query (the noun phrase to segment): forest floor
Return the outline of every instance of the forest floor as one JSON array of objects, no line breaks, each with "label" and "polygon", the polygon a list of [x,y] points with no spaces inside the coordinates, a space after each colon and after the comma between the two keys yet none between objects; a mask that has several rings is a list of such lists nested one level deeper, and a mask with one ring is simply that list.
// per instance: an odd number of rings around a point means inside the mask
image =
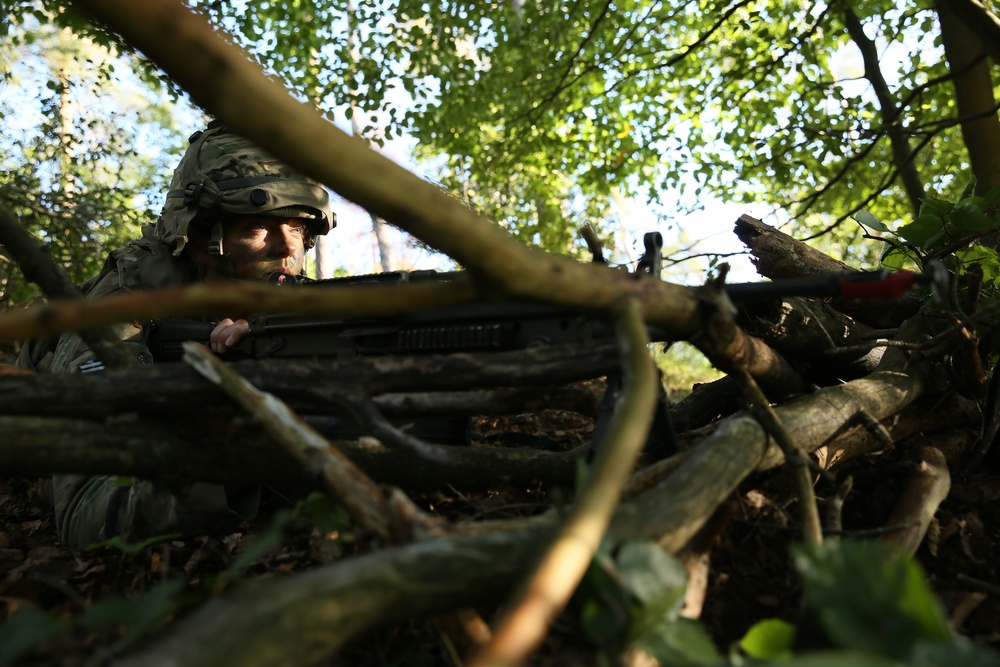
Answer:
[{"label": "forest floor", "polygon": [[[188,600],[170,613],[177,617],[241,579],[278,576],[327,564],[367,549],[366,539],[347,530],[322,532],[315,527],[285,524],[282,539],[260,554],[235,579],[225,575],[276,530],[268,518],[245,526],[239,534],[169,539],[130,554],[112,545],[84,551],[69,550],[57,542],[53,508],[40,497],[33,480],[0,479],[0,622],[23,609],[36,608],[67,620],[111,597],[123,600],[126,616],[156,615],[153,603],[138,603],[165,582],[181,582]],[[750,478],[732,499],[724,525],[711,541],[709,576],[702,621],[721,649],[732,645],[756,620],[778,618],[802,624],[801,588],[789,558],[789,546],[798,539],[793,493],[787,477],[780,471]],[[917,555],[955,630],[974,640],[1000,649],[1000,561],[1000,456],[996,453],[968,479],[953,480],[952,489]],[[358,639],[328,665],[455,665],[434,622],[419,620]],[[906,466],[898,451],[858,459],[848,464],[856,485],[844,508],[845,533],[862,535],[881,527],[889,513]],[[165,630],[154,628],[144,636],[127,631],[127,623],[69,624],[25,658],[23,664],[71,666],[101,664],[125,642],[146,640]],[[448,490],[414,497],[426,509],[453,521],[520,516],[545,508],[553,499],[542,489],[497,488],[471,495]],[[534,661],[538,665],[594,665],[596,653],[578,624],[577,609],[569,608]],[[558,446],[571,447],[587,441],[592,423],[564,412],[504,425],[530,439],[535,434],[558,435]]]}]

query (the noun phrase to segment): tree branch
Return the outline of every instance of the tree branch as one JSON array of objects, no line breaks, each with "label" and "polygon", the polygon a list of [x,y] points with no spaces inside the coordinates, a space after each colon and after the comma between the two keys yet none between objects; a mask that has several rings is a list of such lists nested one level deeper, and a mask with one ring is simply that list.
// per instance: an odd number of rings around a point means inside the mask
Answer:
[{"label": "tree branch", "polygon": [[[81,300],[83,295],[62,267],[58,265],[36,239],[28,233],[16,217],[7,207],[0,205],[0,244],[8,250],[26,278],[39,286],[49,299],[63,298]],[[91,329],[81,329],[80,336],[101,362],[108,368],[134,367],[140,365],[135,356],[110,329],[101,326]],[[28,335],[18,338],[27,339]]]},{"label": "tree branch", "polygon": [[881,72],[876,44],[866,36],[860,20],[851,8],[845,5],[843,13],[846,27],[851,38],[861,51],[865,70],[865,76],[871,84],[877,97],[886,131],[889,137],[896,167],[907,193],[914,216],[918,214],[921,203],[926,195],[920,178],[913,163],[913,152],[901,123],[901,108],[896,105],[888,85]]},{"label": "tree branch", "polygon": [[528,248],[469,210],[462,203],[336,128],[309,106],[294,99],[280,83],[268,78],[243,52],[218,36],[206,21],[176,0],[150,0],[139,4],[125,0],[78,0],[78,4],[112,27],[159,65],[197,101],[238,133],[249,138],[288,164],[324,183],[354,203],[400,227],[447,254],[503,293],[570,305],[584,309],[609,311],[625,294],[641,298],[645,318],[683,339],[698,328],[696,299],[689,289],[657,281],[640,281],[608,267],[581,264],[570,258],[550,255]]},{"label": "tree branch", "polygon": [[523,598],[502,622],[489,643],[473,658],[471,664],[477,667],[521,664],[542,641],[550,625],[576,588],[601,540],[634,463],[647,438],[656,403],[658,375],[647,349],[648,337],[636,303],[627,301],[616,315],[616,326],[622,347],[624,388],[605,437],[598,445],[598,453],[588,478],[558,535],[528,582]]},{"label": "tree branch", "polygon": [[971,31],[976,33],[982,46],[989,54],[995,63],[1000,64],[1000,19],[988,7],[978,0],[938,0],[937,5],[948,9]]}]

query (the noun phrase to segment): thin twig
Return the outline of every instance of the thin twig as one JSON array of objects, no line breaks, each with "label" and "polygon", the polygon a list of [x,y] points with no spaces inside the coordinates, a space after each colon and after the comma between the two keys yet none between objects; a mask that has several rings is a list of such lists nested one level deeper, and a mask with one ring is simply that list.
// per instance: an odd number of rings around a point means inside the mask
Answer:
[{"label": "thin twig", "polygon": [[739,368],[735,374],[740,383],[748,403],[748,407],[763,427],[780,447],[788,464],[792,467],[797,486],[799,502],[801,506],[803,536],[806,542],[812,544],[821,544],[823,539],[821,525],[811,478],[808,458],[795,443],[791,435],[784,426],[762,391],[745,368]]},{"label": "thin twig", "polygon": [[520,600],[502,622],[489,643],[468,663],[473,667],[520,665],[543,640],[551,622],[566,604],[590,562],[617,504],[622,489],[649,432],[657,400],[657,373],[647,349],[648,337],[638,304],[630,298],[616,312],[616,323],[622,348],[624,388],[605,437],[601,443],[591,472],[558,535],[532,576]]},{"label": "thin twig", "polygon": [[827,522],[826,521],[827,535],[831,534],[836,535],[842,532],[843,528],[842,519],[842,509],[847,497],[850,493],[853,487],[853,478],[848,476],[840,486],[835,494],[828,500],[826,516]]},{"label": "thin twig", "polygon": [[390,538],[390,512],[388,502],[378,485],[318,433],[306,424],[279,399],[273,395],[258,390],[228,367],[204,346],[198,343],[186,342],[184,346],[184,360],[203,376],[224,390],[244,409],[259,420],[266,431],[320,481],[326,491],[338,499],[360,525],[386,539]]}]

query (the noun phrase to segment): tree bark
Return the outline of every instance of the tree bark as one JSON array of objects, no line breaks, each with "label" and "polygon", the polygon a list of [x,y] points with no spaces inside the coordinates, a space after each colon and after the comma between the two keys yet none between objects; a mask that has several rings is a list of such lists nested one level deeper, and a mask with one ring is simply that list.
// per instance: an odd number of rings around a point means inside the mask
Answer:
[{"label": "tree bark", "polygon": [[[941,34],[949,69],[954,75],[955,97],[962,134],[976,181],[976,194],[983,195],[1000,184],[1000,119],[994,94],[994,84],[985,54],[984,44],[977,33],[955,15],[952,2],[940,2],[936,4],[941,27]],[[998,49],[994,43],[992,50]]]},{"label": "tree bark", "polygon": [[[851,272],[860,269],[840,262],[796,239],[747,215],[743,215],[736,221],[734,232],[748,248],[754,257],[753,262],[760,274],[773,280]],[[920,301],[912,297],[904,297],[893,301],[876,299],[853,302],[833,298],[830,303],[837,310],[871,327],[886,328],[899,326],[904,320],[915,315],[920,308]]]},{"label": "tree bark", "polygon": [[[281,488],[315,489],[313,480],[288,456],[279,451],[274,443],[248,421],[201,422],[182,412],[184,418],[168,417],[163,421],[151,419],[133,420],[127,417],[106,422],[48,417],[0,417],[0,469],[8,477],[41,477],[60,472],[131,476],[181,485],[196,479],[219,483],[243,483],[255,481]],[[573,483],[580,454],[500,447],[429,445],[439,453],[444,462],[434,462],[366,440],[358,442],[337,441],[336,445],[363,470],[378,481],[409,490],[487,488],[498,483],[530,487],[538,482],[569,488]]]},{"label": "tree bark", "polygon": [[[423,392],[479,389],[485,387],[547,386],[604,376],[621,368],[614,345],[575,348],[566,347],[536,348],[516,352],[398,357],[373,357],[344,361],[265,360],[234,362],[231,366],[255,386],[276,395],[302,414],[343,414],[339,399],[356,399],[417,389]],[[12,378],[0,376],[0,414],[49,415],[101,418],[126,413],[153,416],[179,413],[229,412],[232,406],[225,394],[182,364],[151,365],[136,370],[80,375],[42,375]],[[405,400],[398,397],[385,402],[405,408]]]},{"label": "tree bark", "polygon": [[984,49],[989,53],[995,64],[1000,64],[1000,19],[988,7],[978,0],[939,0],[938,5],[946,8],[965,24],[967,28],[976,34]]},{"label": "tree bark", "polygon": [[448,537],[380,551],[294,576],[248,583],[227,597],[214,599],[177,624],[167,637],[140,653],[115,664],[119,667],[214,667],[221,664],[254,667],[315,664],[354,637],[372,627],[498,600],[528,570],[552,532],[551,526],[525,531],[470,537]]},{"label": "tree bark", "polygon": [[[951,487],[951,476],[944,454],[938,449],[932,446],[922,446],[917,453],[916,469],[910,477],[889,518],[886,522],[887,528],[898,528],[886,534],[881,541],[908,555],[913,555],[923,540],[938,507],[947,497]],[[972,439],[967,431],[962,434],[966,444]]]}]

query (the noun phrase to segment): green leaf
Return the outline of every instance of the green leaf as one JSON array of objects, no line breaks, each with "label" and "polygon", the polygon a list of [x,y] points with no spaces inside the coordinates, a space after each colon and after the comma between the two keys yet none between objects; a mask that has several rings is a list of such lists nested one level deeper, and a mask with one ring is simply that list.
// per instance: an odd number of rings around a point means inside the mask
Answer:
[{"label": "green leaf", "polygon": [[952,640],[922,641],[918,643],[910,659],[910,664],[921,665],[933,665],[971,667],[1000,667],[1000,653],[986,646],[976,645],[962,638]]},{"label": "green leaf", "polygon": [[942,231],[944,223],[943,219],[940,214],[932,211],[923,212],[913,221],[898,227],[897,234],[906,241],[920,247],[924,247],[930,239]]},{"label": "green leaf", "polygon": [[298,503],[296,507],[296,513],[303,519],[316,527],[320,532],[325,533],[343,532],[349,530],[353,525],[350,515],[342,504],[326,494],[318,492],[314,492]]},{"label": "green leaf", "polygon": [[595,599],[589,599],[583,605],[580,618],[581,628],[588,640],[597,646],[607,651],[618,651],[624,632],[623,618],[606,605]]},{"label": "green leaf", "polygon": [[912,664],[893,660],[867,653],[851,651],[824,651],[808,653],[777,663],[779,667],[914,667]]},{"label": "green leaf", "polygon": [[906,269],[913,270],[917,267],[917,261],[904,250],[900,248],[891,246],[887,246],[885,254],[881,258],[879,264],[881,268],[896,270]]},{"label": "green leaf", "polygon": [[977,181],[976,177],[973,175],[963,189],[958,199],[960,201],[964,200],[975,192]]},{"label": "green leaf", "polygon": [[45,641],[58,635],[62,630],[63,625],[61,621],[43,611],[33,607],[25,607],[15,613],[0,626],[0,666],[14,665]]},{"label": "green leaf", "polygon": [[739,646],[751,658],[762,660],[781,660],[791,657],[793,644],[795,637],[795,627],[781,619],[767,619],[754,624],[740,641]]},{"label": "green leaf", "polygon": [[585,634],[590,641],[606,650],[618,650],[623,640],[629,620],[628,611],[628,601],[620,583],[613,575],[608,559],[598,552],[589,565],[574,596],[581,604],[581,625]]},{"label": "green leaf", "polygon": [[818,616],[828,637],[843,648],[861,650],[901,660],[909,655],[918,641],[925,639],[948,639],[950,634],[945,618],[917,563],[908,557],[890,552],[885,546],[874,542],[843,541],[816,547],[802,546],[794,550],[795,563],[803,579],[808,603]]},{"label": "green leaf", "polygon": [[720,664],[724,661],[706,631],[698,622],[684,618],[678,618],[672,622],[664,623],[652,632],[636,641],[636,645],[664,664],[673,667],[707,667]]},{"label": "green leaf", "polygon": [[635,540],[627,542],[619,549],[616,559],[616,564],[624,585],[641,604],[648,604],[665,596],[670,598],[677,599],[682,597],[687,584],[687,573],[682,563],[657,545],[648,541]]},{"label": "green leaf", "polygon": [[961,231],[968,232],[976,232],[996,228],[996,222],[984,213],[985,201],[980,197],[967,197],[956,205],[949,217],[952,224]]},{"label": "green leaf", "polygon": [[864,227],[869,229],[873,229],[877,231],[890,233],[892,231],[867,210],[861,210],[852,217]]}]

